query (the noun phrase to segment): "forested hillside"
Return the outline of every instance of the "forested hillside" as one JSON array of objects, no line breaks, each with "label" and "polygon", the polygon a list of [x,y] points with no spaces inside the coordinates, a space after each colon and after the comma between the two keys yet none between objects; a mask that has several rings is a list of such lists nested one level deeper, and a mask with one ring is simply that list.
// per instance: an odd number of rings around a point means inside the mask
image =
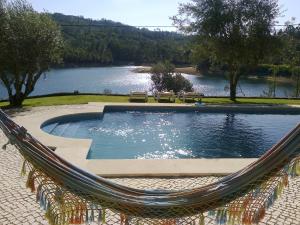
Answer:
[{"label": "forested hillside", "polygon": [[73,64],[77,65],[88,64],[100,64],[104,65],[119,64],[144,64],[153,63],[164,60],[168,60],[175,64],[185,64],[189,63],[190,52],[189,43],[191,38],[183,35],[172,32],[152,31],[146,29],[142,29],[107,20],[97,20],[86,19],[82,17],[74,16],[70,16],[56,13],[50,15],[61,27],[65,42],[64,60],[65,64]]}]

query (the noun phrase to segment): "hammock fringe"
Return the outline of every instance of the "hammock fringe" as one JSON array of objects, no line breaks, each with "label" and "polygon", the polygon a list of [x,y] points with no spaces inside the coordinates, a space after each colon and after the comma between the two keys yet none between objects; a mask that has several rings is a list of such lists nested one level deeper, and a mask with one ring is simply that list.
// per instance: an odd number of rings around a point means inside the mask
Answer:
[{"label": "hammock fringe", "polygon": [[[246,196],[239,198],[231,203],[215,210],[209,210],[206,216],[200,212],[197,219],[192,219],[191,225],[205,225],[205,217],[215,218],[216,224],[242,224],[246,225],[257,224],[264,218],[267,209],[271,207],[274,203],[281,195],[285,187],[287,187],[289,182],[289,177],[300,176],[300,156],[289,164],[282,170],[254,189]],[[100,224],[106,224],[106,209],[98,205],[92,203],[88,203],[81,199],[79,199],[71,194],[64,191],[61,187],[40,171],[36,169],[32,169],[28,171],[26,187],[31,189],[32,192],[36,191],[36,200],[45,211],[45,215],[50,225],[87,224],[94,222]],[[127,214],[119,213],[120,225],[130,225],[132,220]],[[159,223],[162,225],[181,225],[181,223],[174,219],[169,219]],[[29,168],[34,167],[25,159],[22,165],[22,174],[25,175]],[[142,225],[140,219],[136,219],[135,225]],[[39,182],[37,188],[35,188],[35,182]],[[256,204],[256,208],[253,210],[253,204]],[[259,204],[255,199],[260,199]]]},{"label": "hammock fringe", "polygon": [[262,156],[259,160],[240,170],[212,184],[186,191],[150,191],[122,186],[86,172],[66,161],[46,146],[42,144],[27,133],[26,129],[17,125],[0,110],[0,127],[8,138],[10,143],[16,147],[24,158],[21,170],[21,175],[27,175],[26,187],[30,188],[32,192],[36,192],[36,200],[45,211],[45,215],[51,225],[88,224],[93,221],[102,224],[107,224],[117,217],[120,225],[204,225],[206,217],[214,217],[217,224],[233,224],[237,223],[247,225],[256,224],[265,217],[266,212],[283,193],[284,188],[288,186],[289,179],[300,175],[300,124]]}]

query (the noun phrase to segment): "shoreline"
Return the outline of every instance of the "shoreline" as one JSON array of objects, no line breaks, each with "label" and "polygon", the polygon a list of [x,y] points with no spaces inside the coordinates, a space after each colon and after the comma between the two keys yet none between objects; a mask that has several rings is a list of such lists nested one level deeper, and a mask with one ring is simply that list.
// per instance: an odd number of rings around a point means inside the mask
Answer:
[{"label": "shoreline", "polygon": [[[191,67],[177,67],[175,68],[175,72],[179,73],[183,73],[185,74],[201,76],[201,74],[197,71],[195,67],[189,66]],[[151,71],[151,67],[149,66],[143,66],[136,68],[132,69],[132,72],[139,73],[150,73]]]},{"label": "shoreline", "polygon": [[[175,70],[175,72],[180,73],[191,75],[200,76],[218,76],[216,75],[204,75],[197,71],[195,67],[176,67]],[[267,82],[274,82],[274,77],[270,75],[271,76],[264,76],[251,75],[247,76],[241,76],[241,78],[243,78],[251,80],[263,80]],[[277,83],[288,84],[293,84],[294,81],[290,78],[279,76],[278,76],[275,78]],[[138,73],[150,73],[151,71],[151,67],[149,66],[143,66],[136,68],[132,69],[133,72]],[[221,76],[226,76],[224,75],[218,75]]]},{"label": "shoreline", "polygon": [[250,76],[245,76],[246,79],[253,80],[263,80],[267,82],[272,82],[276,81],[276,83],[285,84],[291,84],[291,85],[295,82],[290,78],[285,77],[281,76],[277,76],[274,80],[274,77],[272,76],[262,76],[252,75],[248,75]]}]

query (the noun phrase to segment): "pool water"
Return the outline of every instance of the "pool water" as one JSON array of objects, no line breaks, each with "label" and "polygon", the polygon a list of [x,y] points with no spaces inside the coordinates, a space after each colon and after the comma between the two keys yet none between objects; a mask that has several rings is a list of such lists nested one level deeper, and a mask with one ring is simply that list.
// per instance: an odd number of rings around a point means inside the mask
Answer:
[{"label": "pool water", "polygon": [[177,112],[168,111],[163,112],[131,111],[119,111],[115,112],[108,112],[101,114],[79,117],[66,118],[46,124],[41,129],[51,134],[59,136],[75,138],[85,138],[93,140],[87,159],[166,159],[199,158],[255,158],[260,156],[273,145],[279,141],[284,135],[297,125],[300,120],[300,115],[256,114],[232,113]]}]

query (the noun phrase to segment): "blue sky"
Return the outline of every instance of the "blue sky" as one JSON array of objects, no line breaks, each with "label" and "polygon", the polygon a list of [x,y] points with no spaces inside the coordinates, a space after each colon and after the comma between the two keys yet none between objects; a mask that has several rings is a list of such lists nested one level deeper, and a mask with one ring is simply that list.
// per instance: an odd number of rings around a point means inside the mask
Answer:
[{"label": "blue sky", "polygon": [[[70,15],[79,15],[90,18],[96,19],[100,19],[104,18],[130,25],[172,25],[172,22],[169,18],[177,13],[178,4],[184,2],[189,2],[189,0],[29,0],[37,11],[59,12]],[[278,19],[281,24],[288,20],[293,16],[300,20],[300,0],[279,0],[282,12],[285,16]]]}]

